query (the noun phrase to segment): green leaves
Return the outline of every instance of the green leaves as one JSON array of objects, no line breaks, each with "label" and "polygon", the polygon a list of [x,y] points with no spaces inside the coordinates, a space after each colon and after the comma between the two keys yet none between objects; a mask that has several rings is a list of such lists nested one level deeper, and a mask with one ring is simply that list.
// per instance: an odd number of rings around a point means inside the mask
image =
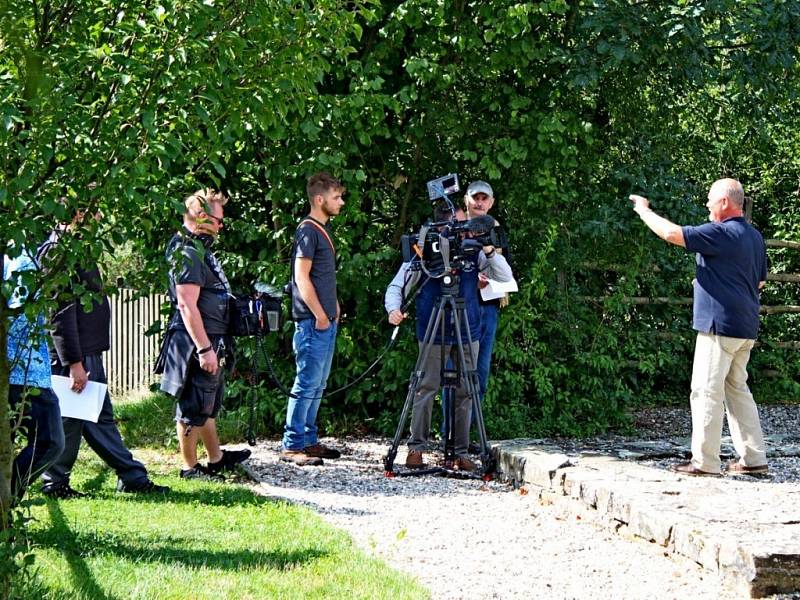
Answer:
[{"label": "green leaves", "polygon": [[[163,245],[179,222],[182,198],[196,188],[215,185],[230,193],[222,239],[229,277],[242,289],[258,278],[283,284],[295,224],[306,210],[305,178],[323,168],[342,178],[348,188],[345,209],[333,222],[341,255],[340,286],[347,322],[333,383],[342,383],[365,367],[384,332],[383,287],[399,262],[398,238],[430,216],[424,181],[455,170],[464,181],[487,179],[497,192],[493,213],[509,231],[520,291],[505,312],[499,351],[515,372],[496,371],[491,397],[498,399],[495,425],[512,433],[517,416],[551,433],[561,426],[588,432],[620,421],[628,398],[681,393],[686,384],[686,349],[665,346],[653,334],[689,327],[684,309],[632,306],[622,298],[632,295],[684,297],[692,261],[643,231],[624,200],[630,192],[649,193],[656,209],[681,224],[703,221],[703,189],[719,174],[739,175],[756,201],[755,221],[768,235],[797,236],[796,173],[800,163],[797,6],[780,0],[638,3],[615,0],[588,3],[496,1],[477,3],[412,0],[398,4],[323,0],[303,9],[281,2],[130,1],[119,5],[103,0],[84,1],[72,14],[56,7],[42,30],[29,2],[9,0],[0,29],[0,199],[3,238],[34,244],[78,207],[95,206],[107,215],[96,235],[139,259],[125,274],[130,286],[164,289]],[[388,360],[386,370],[341,402],[356,418],[380,415],[388,403],[382,392],[403,385],[414,356]],[[101,256],[104,245],[88,238],[71,247],[65,270],[83,255]],[[764,324],[769,335],[794,337],[798,323],[770,316]],[[795,289],[786,286],[765,292],[777,302],[797,302]],[[795,273],[800,258],[776,254],[775,267]],[[291,372],[291,348],[280,347],[279,368]],[[632,368],[625,345],[644,357]],[[612,296],[600,305],[583,298]],[[514,398],[506,413],[499,399]]]}]

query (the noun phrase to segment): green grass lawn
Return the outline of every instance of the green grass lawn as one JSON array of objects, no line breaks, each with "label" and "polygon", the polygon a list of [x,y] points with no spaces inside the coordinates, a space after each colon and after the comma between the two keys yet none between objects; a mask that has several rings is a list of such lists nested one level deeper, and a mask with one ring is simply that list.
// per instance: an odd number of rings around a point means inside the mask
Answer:
[{"label": "green grass lawn", "polygon": [[157,482],[171,486],[172,492],[163,498],[115,493],[116,477],[94,454],[84,448],[72,477],[73,487],[91,494],[91,498],[61,501],[45,499],[38,491],[33,492],[32,522],[29,528],[36,555],[34,582],[17,591],[18,597],[34,599],[202,599],[425,598],[429,595],[417,582],[358,550],[347,535],[326,524],[312,511],[256,495],[245,484],[187,481],[178,479],[176,458],[162,450],[137,450]]}]

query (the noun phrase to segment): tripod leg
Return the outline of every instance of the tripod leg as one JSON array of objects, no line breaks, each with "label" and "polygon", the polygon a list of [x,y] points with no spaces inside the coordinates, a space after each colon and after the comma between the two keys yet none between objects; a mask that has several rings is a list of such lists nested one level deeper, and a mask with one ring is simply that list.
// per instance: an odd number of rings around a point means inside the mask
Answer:
[{"label": "tripod leg", "polygon": [[404,432],[409,413],[419,390],[420,384],[425,374],[424,369],[433,346],[432,342],[434,338],[433,334],[436,330],[441,319],[441,311],[434,309],[427,324],[425,337],[422,342],[414,369],[409,379],[409,388],[392,443],[384,459],[384,470],[387,475],[393,472],[394,463],[402,436]]},{"label": "tripod leg", "polygon": [[415,371],[410,378],[409,388],[392,443],[389,450],[384,458],[384,469],[387,474],[393,472],[393,468],[399,445],[408,417],[408,415],[419,385],[420,374]]},{"label": "tripod leg", "polygon": [[[458,317],[455,321],[455,329],[458,352],[458,357],[463,369],[463,383],[469,404],[474,412],[475,420],[480,442],[482,471],[484,475],[494,470],[494,462],[489,453],[485,427],[480,402],[479,386],[476,368],[477,352],[476,344],[472,342],[468,315],[462,301],[460,298],[457,304]],[[467,344],[465,345],[461,327],[462,319],[466,330]],[[467,428],[467,444],[469,434]]]}]

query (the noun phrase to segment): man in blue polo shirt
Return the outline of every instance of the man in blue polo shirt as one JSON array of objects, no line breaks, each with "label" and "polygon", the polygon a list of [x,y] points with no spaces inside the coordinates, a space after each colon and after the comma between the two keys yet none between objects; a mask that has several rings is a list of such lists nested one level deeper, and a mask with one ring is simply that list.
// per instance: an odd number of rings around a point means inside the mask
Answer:
[{"label": "man in blue polo shirt", "polygon": [[664,240],[696,253],[696,277],[694,281],[694,305],[693,328],[698,331],[695,351],[690,398],[692,417],[692,461],[674,466],[674,471],[689,475],[720,475],[720,442],[724,411],[727,411],[729,426],[735,449],[740,458],[729,463],[726,470],[734,474],[762,474],[768,471],[765,449],[757,408],[747,385],[747,365],[759,326],[760,290],[766,282],[767,264],[765,245],[761,234],[744,220],[744,194],[742,185],[734,179],[720,179],[713,184],[708,194],[709,223],[695,227],[676,225],[652,212],[646,197],[630,195],[634,210],[651,230]]}]

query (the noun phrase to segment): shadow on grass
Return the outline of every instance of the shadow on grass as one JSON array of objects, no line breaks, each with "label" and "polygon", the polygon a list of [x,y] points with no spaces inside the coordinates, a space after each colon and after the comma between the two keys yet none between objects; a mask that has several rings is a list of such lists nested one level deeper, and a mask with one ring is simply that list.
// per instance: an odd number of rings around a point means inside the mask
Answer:
[{"label": "shadow on grass", "polygon": [[[37,547],[54,549],[61,554],[69,567],[73,589],[92,599],[113,600],[117,597],[104,592],[96,580],[92,569],[86,559],[95,556],[112,556],[131,563],[172,564],[190,568],[206,568],[236,571],[246,568],[263,568],[281,570],[298,566],[327,557],[330,553],[318,547],[310,547],[268,551],[253,551],[247,548],[236,550],[205,548],[201,539],[181,538],[165,535],[160,539],[153,539],[159,532],[146,532],[139,536],[135,533],[104,532],[100,521],[92,523],[89,529],[82,531],[71,526],[58,501],[49,498],[46,503],[51,522],[50,527],[31,532],[31,540]],[[170,503],[181,502],[220,507],[249,505],[257,507],[273,501],[255,496],[246,489],[232,488],[215,489],[206,487],[192,492],[173,492],[168,495],[119,495],[134,501]],[[202,531],[203,523],[187,526],[187,536],[195,529]],[[176,506],[176,511],[187,511]],[[92,502],[88,499],[80,502]]]},{"label": "shadow on grass", "polygon": [[236,571],[246,568],[260,567],[280,570],[302,565],[329,556],[328,552],[314,547],[263,552],[246,549],[227,551],[202,548],[188,548],[181,545],[182,539],[170,539],[171,544],[155,543],[150,539],[142,538],[139,546],[122,542],[119,535],[105,535],[100,531],[85,532],[74,532],[68,526],[58,506],[54,504],[49,507],[53,524],[49,529],[38,531],[31,536],[38,547],[58,548],[69,564],[76,588],[83,588],[93,598],[109,598],[97,585],[84,558],[94,556],[113,556],[134,563],[177,564],[190,568],[206,568]]},{"label": "shadow on grass", "polygon": [[114,403],[114,416],[127,447],[167,447],[174,445],[175,429],[175,400],[165,394],[158,392],[152,392],[132,402],[120,401]]},{"label": "shadow on grass", "polygon": [[[117,597],[107,594],[99,587],[81,552],[62,552],[69,567],[75,589],[84,591],[88,597],[100,600],[111,600]],[[59,505],[54,501],[48,501],[47,506],[52,524],[48,531],[56,532],[55,543],[48,543],[47,546],[78,547],[78,536],[71,530]],[[40,544],[39,535],[35,533],[30,536],[36,545]]]}]

